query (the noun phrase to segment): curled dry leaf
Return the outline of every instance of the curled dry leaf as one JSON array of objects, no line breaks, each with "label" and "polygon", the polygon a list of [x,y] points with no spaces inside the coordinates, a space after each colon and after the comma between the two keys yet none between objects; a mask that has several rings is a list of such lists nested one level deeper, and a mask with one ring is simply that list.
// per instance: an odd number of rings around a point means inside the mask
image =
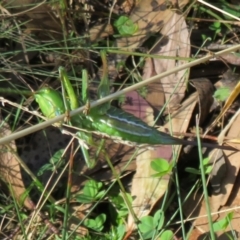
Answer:
[{"label": "curled dry leaf", "polygon": [[[175,67],[186,63],[186,60],[181,60],[177,58],[180,57],[186,58],[189,57],[190,51],[190,46],[189,35],[186,23],[184,17],[175,13],[169,12],[168,17],[170,21],[166,22],[161,32],[163,36],[159,40],[150,53],[155,54],[162,56],[169,57],[165,59],[153,59],[151,67],[150,69],[148,64],[144,70],[144,80],[152,76],[159,74]],[[188,70],[183,70],[160,79],[153,84],[148,86],[149,92],[147,99],[151,104],[153,106],[158,110],[164,106],[159,101],[159,92],[155,91],[156,88],[163,91],[165,99],[164,103],[170,100],[170,103],[168,104],[168,108],[175,107],[179,105],[184,96],[187,85],[188,75]],[[174,59],[170,59],[171,56]]]},{"label": "curled dry leaf", "polygon": [[[150,213],[151,210],[155,204],[163,195],[168,187],[169,179],[169,174],[160,179],[151,176],[155,173],[150,166],[150,162],[154,159],[159,158],[163,158],[168,161],[172,161],[173,149],[169,146],[159,146],[154,149],[141,152],[137,157],[137,167],[136,174],[133,179],[131,195],[135,197],[133,204],[133,208],[136,214],[139,218]],[[189,52],[189,43],[188,34],[184,18],[171,11],[167,10],[164,13],[169,21],[167,21],[164,27],[167,41],[163,46],[160,39],[160,44],[155,46],[153,53],[159,55],[166,51],[166,55],[177,56],[188,56]],[[155,109],[159,109],[165,103],[164,99],[169,99],[174,90],[176,90],[175,94],[182,97],[176,97],[179,103],[184,95],[186,87],[185,80],[185,71],[167,77],[167,78],[157,81],[148,87],[148,94],[146,98]],[[131,99],[132,106],[124,105],[124,110],[129,111],[136,116],[151,125],[154,121],[153,110],[142,98],[138,96],[136,92],[128,93],[126,98]],[[167,61],[153,59],[155,60],[147,60],[144,71],[144,75],[143,78],[145,79],[167,70],[176,66],[176,60],[165,60]],[[173,126],[173,131],[186,131],[189,122],[185,119],[190,119],[193,110],[197,101],[191,101],[186,108],[185,104],[183,110],[176,115],[178,123],[174,123],[174,117],[171,121],[171,126]],[[128,221],[128,231],[135,229],[133,217],[129,216]],[[180,80],[180,87],[175,88]],[[179,65],[184,63],[184,61],[178,61]],[[162,16],[158,15],[159,22]]]},{"label": "curled dry leaf", "polygon": [[[226,204],[235,182],[235,180],[239,172],[240,164],[239,157],[240,159],[240,152],[238,151],[235,152],[224,150],[224,154],[226,158],[227,171],[225,176],[221,185],[221,195],[222,193],[221,200],[221,206],[223,206]],[[240,119],[240,115],[238,115],[238,116],[233,123],[227,134],[227,137],[231,139],[234,138],[240,138],[240,131],[239,127]],[[233,144],[233,147],[239,148],[239,144]]]},{"label": "curled dry leaf", "polygon": [[[19,162],[20,160],[17,154],[16,146],[14,142],[12,142],[4,145],[0,145],[0,175],[2,179],[9,187],[14,195],[14,196],[19,204],[22,204],[29,209],[33,209],[33,206],[30,199],[27,197],[23,200],[23,196],[26,191],[23,181],[20,168]],[[3,123],[0,129],[0,137],[2,137],[11,134],[9,127],[6,123]]]},{"label": "curled dry leaf", "polygon": [[196,90],[197,90],[198,96],[199,102],[198,100],[199,110],[198,112],[199,116],[199,124],[201,125],[204,121],[208,115],[212,104],[213,104],[214,101],[213,96],[214,92],[214,88],[211,82],[206,78],[198,78],[196,79],[192,79],[190,80],[190,84],[193,85]]},{"label": "curled dry leaf", "polygon": [[210,175],[210,182],[212,189],[212,194],[216,195],[220,193],[221,189],[222,182],[225,177],[226,177],[227,171],[227,164],[225,160],[225,156],[223,150],[219,149],[214,149],[209,153],[210,159],[209,164],[212,164],[213,167],[211,172]]},{"label": "curled dry leaf", "polygon": [[[151,161],[154,159],[162,157],[162,158],[170,160],[172,159],[172,146],[161,146],[155,148],[151,150],[139,150],[136,161],[136,173],[133,178],[132,185],[131,195],[134,196],[134,200],[132,204],[134,211],[139,218],[148,214],[151,210],[154,205],[165,192],[167,187],[168,187],[169,175],[164,176],[160,181],[159,179],[151,176],[156,173],[150,166]],[[130,105],[123,105],[124,110],[130,112],[136,116],[139,117],[146,122],[151,123],[153,122],[153,111],[152,109],[143,98],[139,96],[137,92],[132,92],[129,94],[127,94],[134,104]],[[129,216],[128,223],[128,230],[132,230],[134,227],[133,223],[134,223],[132,216]]]}]

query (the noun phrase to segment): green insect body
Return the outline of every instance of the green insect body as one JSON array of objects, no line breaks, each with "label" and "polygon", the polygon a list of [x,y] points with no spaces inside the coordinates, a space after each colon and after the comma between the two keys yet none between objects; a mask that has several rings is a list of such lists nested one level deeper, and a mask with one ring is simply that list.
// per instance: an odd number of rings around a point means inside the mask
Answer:
[{"label": "green insect body", "polygon": [[105,114],[100,114],[96,111],[94,111],[94,107],[91,111],[86,117],[86,121],[83,122],[83,127],[87,128],[93,131],[97,131],[111,137],[115,137],[124,141],[140,144],[163,144],[167,145],[180,144],[180,139],[176,138],[164,133],[160,132],[154,128],[148,125],[135,116],[115,107],[110,107]]},{"label": "green insect body", "polygon": [[[179,139],[173,137],[167,134],[157,131],[155,128],[151,127],[133,115],[126,112],[120,109],[111,106],[104,114],[98,111],[97,107],[91,109],[87,115],[82,114],[72,117],[71,120],[72,125],[92,131],[96,131],[117,139],[134,143],[141,144],[163,144],[167,145],[172,144],[180,144]],[[59,92],[53,89],[49,88],[43,88],[36,93],[35,96],[36,101],[37,101],[42,112],[46,117],[51,118],[61,114],[65,113],[65,108],[62,97]]]}]

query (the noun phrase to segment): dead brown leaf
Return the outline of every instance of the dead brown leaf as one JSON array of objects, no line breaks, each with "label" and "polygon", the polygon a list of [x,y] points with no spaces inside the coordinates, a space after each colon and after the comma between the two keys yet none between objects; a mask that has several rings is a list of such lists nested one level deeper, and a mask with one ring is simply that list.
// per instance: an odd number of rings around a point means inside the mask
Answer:
[{"label": "dead brown leaf", "polygon": [[[136,161],[136,173],[133,178],[132,185],[131,195],[134,196],[134,200],[132,204],[134,211],[139,218],[146,215],[150,212],[152,208],[159,199],[165,192],[168,186],[169,176],[167,175],[160,179],[151,176],[156,173],[152,168],[151,170],[150,164],[153,159],[160,158],[168,159],[170,161],[172,158],[172,146],[161,146],[151,150],[147,150],[139,151]],[[129,94],[127,94],[127,98],[131,98],[131,105],[123,105],[124,110],[130,112],[143,120],[148,123],[153,123],[153,111],[143,98],[138,95],[137,92],[132,92]],[[134,227],[134,221],[132,217],[133,216],[129,216],[128,223],[128,230],[131,231]]]},{"label": "dead brown leaf", "polygon": [[214,91],[215,91],[212,83],[211,83],[209,79],[205,78],[198,78],[196,79],[192,79],[190,80],[190,84],[193,85],[196,90],[198,94],[198,99],[199,112],[198,110],[199,118],[199,124],[201,125],[204,121],[208,115],[211,107],[213,103],[214,99],[213,98]]},{"label": "dead brown leaf", "polygon": [[[153,48],[150,53],[170,57],[176,57],[176,59],[152,59],[152,70],[148,65],[144,72],[144,79],[145,79],[153,75],[153,73],[157,75],[168,70],[186,63],[186,60],[177,59],[177,57],[189,57],[190,51],[190,46],[189,35],[186,23],[184,17],[175,13],[171,13],[171,17],[166,22],[161,31],[161,33],[163,36]],[[153,84],[148,86],[149,92],[147,99],[152,105],[158,109],[162,108],[159,102],[159,92],[153,91],[157,88],[160,90],[164,89],[163,90],[165,98],[165,102],[170,100],[170,105],[168,104],[169,108],[179,105],[184,96],[187,85],[188,75],[188,70],[184,70],[175,73],[164,78],[160,79]],[[160,85],[157,87],[157,82]]]},{"label": "dead brown leaf", "polygon": [[[14,195],[17,201],[20,205],[25,204],[23,205],[29,209],[33,209],[33,205],[31,202],[30,198],[25,196],[24,200],[23,197],[26,192],[22,177],[19,163],[17,153],[16,146],[14,142],[4,145],[0,145],[0,173],[2,179],[8,186],[11,191]],[[3,123],[0,129],[0,137],[11,134],[11,132],[9,126],[5,123]]]},{"label": "dead brown leaf", "polygon": [[[174,14],[174,9],[168,6],[172,4],[174,7],[175,1],[169,1],[167,2],[163,0],[158,0],[153,3],[149,1],[140,0],[135,2],[135,5],[129,17],[132,21],[138,25],[138,31],[132,36],[121,38],[117,41],[117,46],[123,50],[133,51],[133,50],[142,45],[143,42],[152,34],[160,31],[164,24],[168,23],[172,18]],[[183,0],[181,6],[184,6],[185,2],[184,4]]]},{"label": "dead brown leaf", "polygon": [[[138,218],[149,214],[152,208],[163,195],[168,187],[169,179],[169,175],[166,176],[160,179],[151,177],[154,173],[150,166],[150,162],[154,159],[158,158],[162,158],[172,161],[173,150],[172,147],[161,146],[151,150],[147,150],[140,153],[137,157],[137,169],[136,174],[133,179],[131,195],[135,197],[133,204],[134,211]],[[166,20],[166,24],[163,29],[165,31],[167,42],[158,41],[163,45],[157,44],[151,53],[158,54],[165,52],[165,54],[173,56],[188,56],[189,52],[189,42],[187,29],[183,18],[168,10],[167,9],[164,13],[169,21]],[[165,83],[162,79],[148,87],[148,94],[146,98],[157,110],[165,103],[164,98],[169,99],[174,90],[176,90],[176,95],[183,95],[177,98],[179,105],[186,89],[185,78],[185,71],[178,73],[171,77],[166,78]],[[131,104],[132,105],[123,105],[124,110],[133,114],[149,124],[152,125],[154,121],[153,110],[136,92],[130,92],[126,97]],[[147,59],[145,67],[143,79],[145,79],[176,66],[176,60],[154,60]],[[173,128],[173,131],[186,131],[189,122],[185,120],[190,118],[196,102],[192,101],[187,105],[191,107],[189,108],[184,105],[181,112],[176,114],[176,118],[171,119],[171,123],[178,129]],[[128,219],[128,231],[132,231],[134,228],[134,221],[131,215]],[[155,19],[163,20],[161,15],[155,15]],[[180,78],[180,88],[174,89],[179,80]],[[183,64],[185,61],[179,61],[178,64]],[[178,123],[172,122],[177,120],[178,118]],[[140,41],[138,39],[134,41]]]},{"label": "dead brown leaf", "polygon": [[[214,221],[220,219],[219,216],[218,211],[225,209],[225,210],[236,207],[235,203],[238,202],[239,196],[239,191],[233,190],[236,184],[240,184],[235,180],[239,174],[240,162],[239,160],[240,156],[240,152],[235,152],[224,150],[225,164],[226,171],[222,173],[220,172],[222,168],[219,168],[219,180],[220,189],[219,187],[219,193],[216,193],[209,198],[211,208],[211,212],[214,213],[213,218]],[[195,195],[195,197],[192,196],[187,202],[184,208],[185,213],[189,216],[193,217],[204,216],[194,221],[194,224],[201,234],[206,233],[209,231],[208,221],[206,215],[205,203],[201,193]],[[228,133],[227,137],[232,138],[239,138],[240,133],[239,130],[239,126],[240,116],[238,116],[233,123]],[[240,232],[239,224],[236,224],[234,231]],[[217,156],[216,151],[222,151],[217,149],[212,152],[213,156]],[[220,217],[224,217],[226,214],[222,213]],[[231,195],[231,201],[228,199]],[[238,217],[236,217],[236,221],[238,221]],[[197,232],[192,233],[197,235]],[[236,144],[236,148],[239,146]],[[227,230],[230,230],[230,226]],[[215,173],[216,176],[218,173]],[[231,227],[232,230],[232,224]],[[193,236],[196,237],[196,235]]]}]

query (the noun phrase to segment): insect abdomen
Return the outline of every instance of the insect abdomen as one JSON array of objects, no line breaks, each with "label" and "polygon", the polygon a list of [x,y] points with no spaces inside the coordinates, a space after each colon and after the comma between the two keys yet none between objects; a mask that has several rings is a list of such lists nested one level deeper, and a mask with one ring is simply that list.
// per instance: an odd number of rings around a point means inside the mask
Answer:
[{"label": "insect abdomen", "polygon": [[93,130],[101,132],[110,136],[120,138],[125,141],[135,142],[141,144],[166,144],[164,145],[179,144],[179,139],[175,138],[165,133],[159,132],[155,128],[151,127],[136,117],[120,109],[112,107],[103,115],[96,113],[98,111],[92,111],[87,118],[91,121],[92,129]]}]

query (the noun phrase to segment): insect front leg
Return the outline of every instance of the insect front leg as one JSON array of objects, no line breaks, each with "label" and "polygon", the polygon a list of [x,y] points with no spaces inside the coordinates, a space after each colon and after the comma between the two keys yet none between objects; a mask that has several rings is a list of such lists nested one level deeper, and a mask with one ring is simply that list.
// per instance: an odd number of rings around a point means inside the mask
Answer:
[{"label": "insect front leg", "polygon": [[[67,109],[73,110],[79,107],[79,102],[77,98],[76,94],[74,90],[64,69],[64,68],[60,67],[59,70],[60,79],[62,83],[63,93],[68,101],[65,100],[65,104]],[[70,121],[70,125],[75,126],[73,127],[82,128],[83,130],[83,126],[87,125],[83,123],[89,120],[84,116],[90,112],[88,93],[88,75],[86,70],[83,70],[82,75],[82,102],[88,106],[84,114],[81,114],[71,117]],[[92,159],[90,158],[88,150],[83,143],[84,142],[85,142],[89,145],[94,145],[91,133],[81,131],[77,131],[76,135],[79,139],[79,143],[81,147],[82,153],[84,157],[86,163],[89,168],[91,168],[95,165],[96,161],[96,158]]]},{"label": "insect front leg", "polygon": [[88,74],[87,70],[84,69],[82,72],[82,100],[85,105],[85,109],[84,109],[83,113],[86,115],[90,113],[90,102],[89,97],[88,80]]},{"label": "insect front leg", "polygon": [[[79,108],[79,104],[76,93],[75,92],[72,86],[65,70],[63,67],[59,67],[59,76],[61,81],[62,87],[63,98],[65,105],[66,109],[74,110],[75,109]],[[68,102],[66,101],[67,99],[68,101]]]}]

